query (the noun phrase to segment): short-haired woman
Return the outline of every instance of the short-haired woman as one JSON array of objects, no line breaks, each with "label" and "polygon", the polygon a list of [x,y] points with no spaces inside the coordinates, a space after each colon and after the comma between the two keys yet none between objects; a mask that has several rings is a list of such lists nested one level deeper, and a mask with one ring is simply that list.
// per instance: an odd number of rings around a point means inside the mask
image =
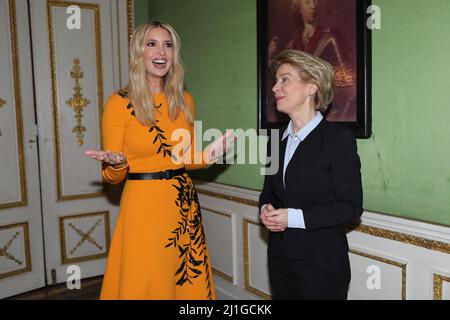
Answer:
[{"label": "short-haired woman", "polygon": [[288,114],[290,123],[283,129],[279,146],[279,171],[274,175],[266,176],[259,202],[261,221],[270,232],[268,247],[269,274],[274,299],[346,299],[350,277],[350,269],[345,225],[358,220],[362,213],[362,187],[360,171],[360,161],[357,152],[356,140],[351,130],[325,120],[321,113],[325,111],[332,100],[333,95],[332,88],[334,73],[332,66],[323,60],[302,51],[286,50],[279,54],[276,60],[276,83],[273,88],[278,111]]}]

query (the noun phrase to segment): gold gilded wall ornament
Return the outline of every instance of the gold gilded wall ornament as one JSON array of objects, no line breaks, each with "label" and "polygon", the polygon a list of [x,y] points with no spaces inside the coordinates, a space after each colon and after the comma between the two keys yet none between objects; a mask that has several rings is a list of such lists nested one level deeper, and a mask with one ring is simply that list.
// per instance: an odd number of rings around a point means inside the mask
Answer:
[{"label": "gold gilded wall ornament", "polygon": [[[30,246],[29,227],[29,222],[22,222],[9,225],[4,225],[0,226],[0,233],[2,236],[0,242],[0,266],[6,262],[14,262],[10,267],[3,266],[2,270],[7,272],[0,272],[0,280],[12,277],[32,271],[32,259]],[[11,234],[7,235],[7,231],[11,231]],[[19,228],[22,230],[13,230]]]},{"label": "gold gilded wall ornament", "polygon": [[72,249],[70,253],[74,254],[81,245],[87,241],[88,242],[89,242],[95,246],[100,250],[103,250],[103,247],[97,243],[95,239],[92,237],[92,233],[101,222],[101,219],[98,219],[94,225],[90,227],[88,231],[86,232],[78,228],[74,225],[71,223],[69,223],[69,227],[71,227],[77,233],[80,238],[80,239],[76,245]]},{"label": "gold gilded wall ornament", "polygon": [[66,104],[73,108],[75,113],[75,118],[77,122],[77,126],[74,127],[72,131],[76,134],[77,140],[77,145],[83,145],[84,132],[86,131],[86,127],[82,125],[82,121],[83,115],[82,113],[84,108],[90,104],[89,100],[83,97],[82,93],[82,89],[80,85],[80,80],[85,76],[80,66],[80,60],[77,58],[75,58],[73,68],[70,73],[71,77],[75,80],[74,92],[72,98],[66,101]]},{"label": "gold gilded wall ornament", "polygon": [[9,250],[12,244],[16,238],[20,235],[19,232],[16,232],[10,240],[8,240],[6,244],[2,247],[0,247],[0,257],[2,257],[8,260],[14,261],[16,263],[20,265],[22,265],[22,261],[21,261],[14,256]]}]

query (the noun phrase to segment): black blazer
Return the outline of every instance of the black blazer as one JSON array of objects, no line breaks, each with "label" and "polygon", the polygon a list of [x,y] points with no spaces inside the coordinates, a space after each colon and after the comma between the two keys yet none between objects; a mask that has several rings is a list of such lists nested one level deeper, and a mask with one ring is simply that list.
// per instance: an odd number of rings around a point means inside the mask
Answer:
[{"label": "black blazer", "polygon": [[353,222],[359,218],[363,212],[362,203],[362,187],[360,171],[360,161],[357,151],[356,140],[351,130],[334,123],[330,123],[323,119],[298,147],[289,163],[285,173],[285,187],[283,183],[283,169],[287,137],[279,143],[279,168],[277,174],[265,177],[264,186],[259,201],[259,209],[266,203],[271,203],[276,209],[283,208],[297,208],[303,210],[305,229],[288,228],[283,232],[274,233],[270,231],[269,244],[269,250],[282,251],[289,258],[302,258],[318,256],[337,257],[348,253],[348,245],[344,226]]}]

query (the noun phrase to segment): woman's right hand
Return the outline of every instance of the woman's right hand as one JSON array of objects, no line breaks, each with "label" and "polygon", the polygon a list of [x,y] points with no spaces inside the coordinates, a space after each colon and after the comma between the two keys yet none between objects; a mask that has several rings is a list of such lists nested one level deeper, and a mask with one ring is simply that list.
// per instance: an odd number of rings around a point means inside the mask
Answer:
[{"label": "woman's right hand", "polygon": [[124,166],[125,163],[126,165],[127,159],[125,156],[122,152],[117,153],[109,151],[110,150],[104,151],[88,150],[84,153],[93,159],[100,161],[101,161],[114,167],[114,168],[118,168]]},{"label": "woman's right hand", "polygon": [[260,216],[260,221],[267,227],[269,223],[267,220],[267,219],[270,215],[270,211],[271,211],[275,210],[271,203],[264,205],[261,211]]}]

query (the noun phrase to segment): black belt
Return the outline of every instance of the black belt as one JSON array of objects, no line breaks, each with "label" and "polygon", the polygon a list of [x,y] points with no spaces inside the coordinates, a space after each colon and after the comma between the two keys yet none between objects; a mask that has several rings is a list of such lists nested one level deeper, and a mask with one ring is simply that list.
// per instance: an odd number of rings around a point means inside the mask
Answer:
[{"label": "black belt", "polygon": [[162,171],[158,172],[142,173],[128,173],[127,178],[129,180],[145,180],[166,179],[171,179],[176,176],[186,173],[186,172],[185,168],[181,168],[179,169]]}]

